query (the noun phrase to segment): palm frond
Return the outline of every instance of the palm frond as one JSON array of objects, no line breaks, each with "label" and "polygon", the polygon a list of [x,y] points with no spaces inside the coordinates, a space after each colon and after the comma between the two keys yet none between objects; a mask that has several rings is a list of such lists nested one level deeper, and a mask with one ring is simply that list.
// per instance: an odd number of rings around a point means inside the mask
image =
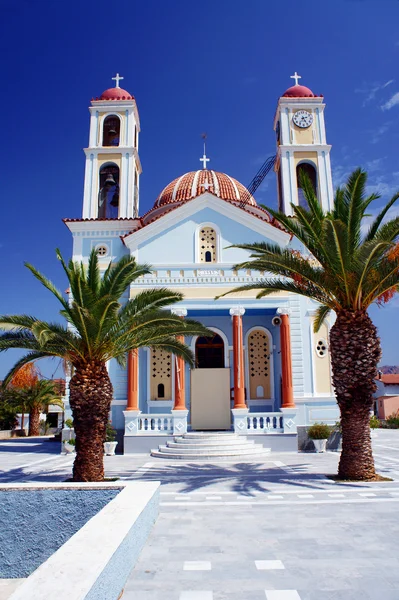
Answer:
[{"label": "palm frond", "polygon": [[317,310],[316,315],[314,322],[314,332],[317,333],[327,317],[330,314],[331,310],[330,306],[325,305],[321,305]]}]

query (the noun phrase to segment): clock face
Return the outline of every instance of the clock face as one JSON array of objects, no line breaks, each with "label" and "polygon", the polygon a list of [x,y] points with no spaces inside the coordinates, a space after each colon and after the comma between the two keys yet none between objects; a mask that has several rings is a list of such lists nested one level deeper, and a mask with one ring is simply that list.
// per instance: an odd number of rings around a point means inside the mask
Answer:
[{"label": "clock face", "polygon": [[293,117],[293,121],[298,127],[302,128],[306,128],[310,126],[312,124],[313,120],[313,115],[309,112],[304,110],[300,110],[295,113]]}]

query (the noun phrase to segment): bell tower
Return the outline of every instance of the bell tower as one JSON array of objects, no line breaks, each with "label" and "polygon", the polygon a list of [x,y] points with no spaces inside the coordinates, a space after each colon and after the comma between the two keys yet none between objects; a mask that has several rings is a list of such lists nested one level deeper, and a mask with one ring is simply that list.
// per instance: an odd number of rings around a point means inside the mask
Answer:
[{"label": "bell tower", "polygon": [[331,146],[327,144],[324,116],[325,105],[322,96],[317,96],[308,88],[297,83],[301,77],[296,72],[291,78],[295,80],[295,84],[284,92],[279,99],[275,118],[274,127],[276,133],[277,153],[275,168],[277,179],[279,210],[288,215],[293,215],[291,204],[307,207],[307,203],[300,185],[300,174],[303,170],[310,178],[322,206],[325,211],[332,209],[333,203],[333,191],[330,156]]},{"label": "bell tower", "polygon": [[90,123],[89,146],[84,151],[86,156],[83,207],[82,218],[87,219],[110,219],[133,218],[138,217],[139,205],[139,177],[142,171],[138,151],[138,141],[140,129],[139,115],[134,97],[118,85],[123,78],[118,74],[113,78],[116,87],[105,90],[99,98],[92,99],[90,109]]}]

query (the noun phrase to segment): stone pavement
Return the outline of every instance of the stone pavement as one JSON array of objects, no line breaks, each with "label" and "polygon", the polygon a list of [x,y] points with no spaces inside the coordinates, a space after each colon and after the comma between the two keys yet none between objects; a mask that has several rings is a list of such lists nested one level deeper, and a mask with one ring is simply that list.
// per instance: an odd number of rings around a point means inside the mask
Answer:
[{"label": "stone pavement", "polygon": [[[125,479],[158,480],[162,481],[160,516],[135,568],[129,577],[122,600],[295,600],[346,599],[399,600],[399,523],[397,517],[399,506],[399,431],[380,431],[373,443],[378,471],[395,481],[367,484],[337,483],[324,477],[325,473],[335,473],[339,456],[335,453],[318,454],[272,453],[263,460],[211,463],[168,461],[146,457],[115,456],[105,458],[107,476],[117,475]],[[69,475],[73,457],[56,455],[55,444],[33,440],[0,441],[0,481],[57,481]]]}]

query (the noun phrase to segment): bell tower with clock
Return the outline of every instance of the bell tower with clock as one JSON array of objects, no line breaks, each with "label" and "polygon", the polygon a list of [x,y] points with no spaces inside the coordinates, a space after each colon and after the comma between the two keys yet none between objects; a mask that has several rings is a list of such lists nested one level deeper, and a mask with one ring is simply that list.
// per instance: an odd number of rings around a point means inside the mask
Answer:
[{"label": "bell tower with clock", "polygon": [[324,116],[324,110],[325,106],[323,96],[317,96],[308,88],[298,83],[300,77],[296,72],[291,78],[295,80],[295,84],[285,91],[279,99],[275,118],[274,127],[276,132],[277,152],[275,167],[277,178],[279,210],[289,215],[293,214],[291,204],[307,207],[307,203],[300,185],[300,171],[306,172],[312,182],[323,209],[327,211],[333,207],[333,191],[330,156],[331,145],[327,145]]}]

